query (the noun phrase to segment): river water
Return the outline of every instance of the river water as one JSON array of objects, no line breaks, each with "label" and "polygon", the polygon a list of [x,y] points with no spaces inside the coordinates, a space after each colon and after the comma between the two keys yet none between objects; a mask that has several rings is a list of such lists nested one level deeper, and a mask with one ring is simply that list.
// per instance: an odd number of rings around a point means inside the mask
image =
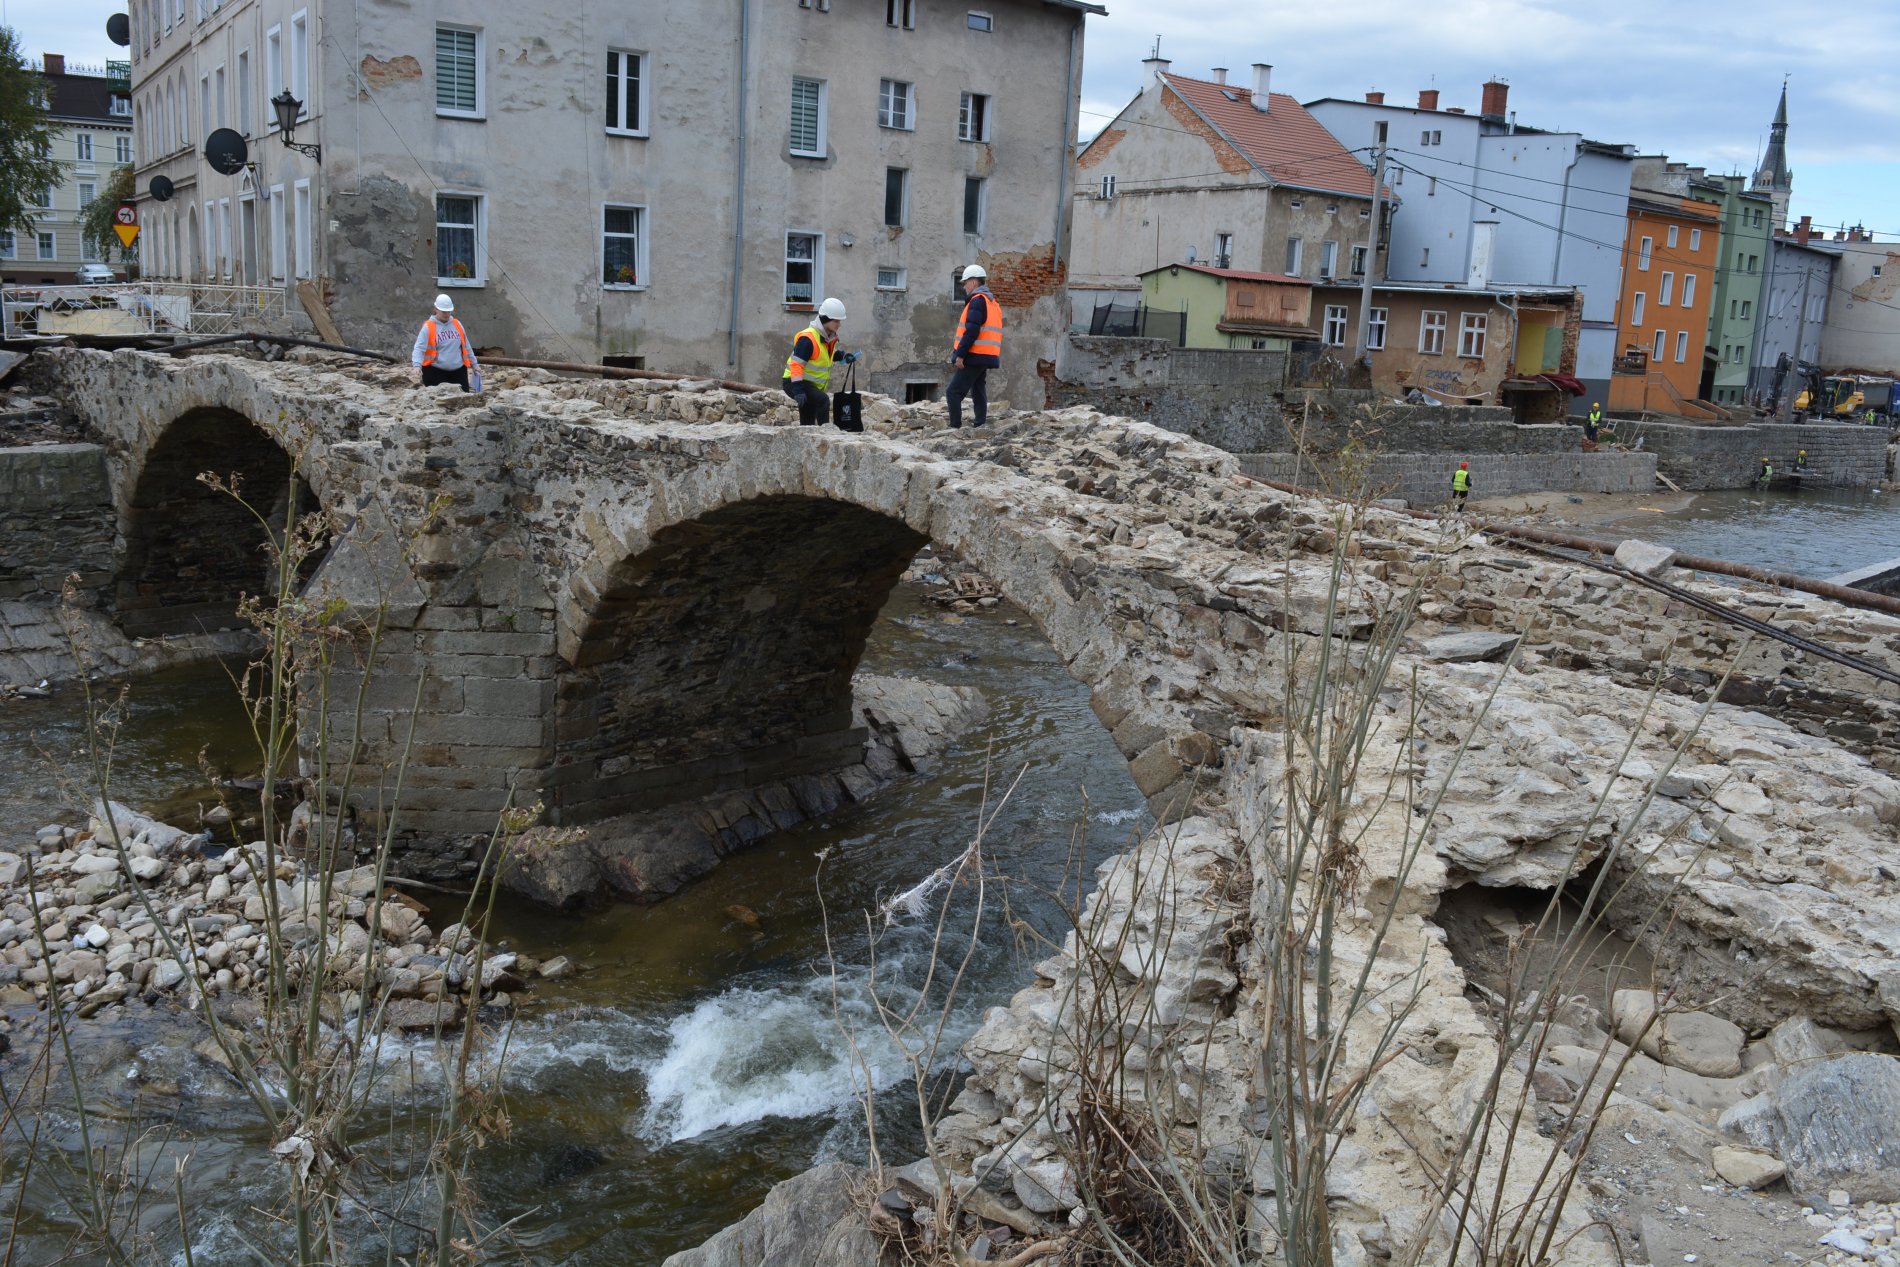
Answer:
[{"label": "river water", "polygon": [[[1728,490],[1698,493],[1685,509],[1662,514],[1640,513],[1612,524],[1616,535],[1633,535],[1689,553],[1823,579],[1900,555],[1900,494],[1841,489],[1792,491]],[[1607,536],[1612,533],[1586,529],[1586,535]]]},{"label": "river water", "polygon": [[[875,1095],[877,1131],[887,1159],[904,1163],[921,1151],[903,1055],[882,1033],[871,1006],[870,966],[875,955],[879,995],[903,1004],[916,996],[929,962],[931,927],[910,916],[869,933],[864,912],[961,853],[987,803],[986,852],[1010,884],[985,886],[983,920],[963,985],[945,1012],[941,1066],[991,1007],[1023,986],[1064,927],[1058,899],[1148,822],[1143,801],[1079,686],[1026,617],[1012,607],[961,620],[940,615],[913,587],[899,587],[876,625],[863,669],[980,687],[991,715],[931,776],[906,778],[869,801],[773,837],[667,902],[566,917],[504,900],[495,936],[538,959],[564,953],[588,965],[577,978],[537,986],[538,1004],[512,1026],[505,1083],[510,1130],[478,1153],[474,1173],[488,1221],[516,1218],[515,1245],[534,1263],[651,1264],[745,1215],[772,1184],[825,1159],[863,1159],[868,1129],[841,1017],[854,1028]],[[105,1086],[147,1084],[158,1092],[114,1101],[128,1126],[166,1120],[198,1149],[191,1195],[197,1265],[255,1262],[243,1241],[280,1194],[254,1115],[183,1041],[129,1023],[94,1039],[92,1065]],[[248,730],[223,667],[208,664],[133,682],[117,755],[116,798],[141,805],[168,802],[181,823],[189,818],[202,767],[245,774]],[[75,687],[0,707],[0,766],[14,775],[0,798],[0,834],[12,841],[46,821],[72,821],[42,754],[67,755],[85,742]],[[406,1097],[391,1084],[359,1144],[382,1169],[378,1190],[391,1198],[421,1174]],[[955,892],[947,925],[959,958],[977,914],[972,886]],[[48,1236],[64,1224],[44,1208],[32,1225]],[[373,1237],[363,1243],[364,1260],[384,1257]],[[826,914],[837,981],[827,972]],[[438,929],[457,917],[446,909],[430,916]],[[926,1014],[944,1003],[940,977]]]}]

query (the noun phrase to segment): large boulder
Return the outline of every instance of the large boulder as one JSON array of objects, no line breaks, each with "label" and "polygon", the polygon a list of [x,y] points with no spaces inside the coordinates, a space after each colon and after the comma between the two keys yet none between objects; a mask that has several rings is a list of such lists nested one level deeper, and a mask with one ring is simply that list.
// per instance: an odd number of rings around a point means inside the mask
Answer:
[{"label": "large boulder", "polygon": [[1790,1187],[1805,1198],[1824,1198],[1830,1190],[1846,1190],[1854,1203],[1900,1201],[1900,1058],[1872,1053],[1856,1053],[1796,1066],[1774,1094],[1780,1119],[1781,1157],[1787,1164]]},{"label": "large boulder", "polygon": [[867,1171],[840,1161],[816,1167],[773,1187],[759,1207],[700,1246],[668,1257],[662,1267],[879,1267],[880,1242],[866,1225],[853,1189],[868,1177]]}]

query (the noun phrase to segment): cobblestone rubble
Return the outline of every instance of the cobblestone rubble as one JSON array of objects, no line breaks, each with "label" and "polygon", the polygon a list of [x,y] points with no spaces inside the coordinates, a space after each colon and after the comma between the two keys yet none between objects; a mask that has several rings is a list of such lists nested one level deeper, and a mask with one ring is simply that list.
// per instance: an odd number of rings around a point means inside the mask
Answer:
[{"label": "cobblestone rubble", "polygon": [[[658,385],[504,380],[489,398],[392,390],[382,374],[206,357],[223,365],[151,371],[219,379],[232,399],[299,403],[340,460],[312,479],[321,494],[374,492],[373,437],[427,436],[434,455],[497,433],[515,456],[441,481],[469,521],[498,520],[531,496],[526,549],[549,578],[557,642],[578,616],[599,556],[644,550],[663,499],[672,515],[795,486],[896,514],[972,563],[1037,620],[1080,680],[1166,829],[1140,847],[1175,859],[1168,894],[1117,885],[1139,854],[1110,861],[1092,903],[1103,910],[1194,896],[1209,921],[1258,920],[1263,913],[1206,900],[1208,865],[1234,866],[1257,846],[1276,785],[1283,673],[1323,627],[1336,545],[1346,539],[1340,624],[1365,630],[1413,583],[1427,588],[1364,767],[1410,778],[1415,802],[1450,776],[1427,856],[1401,894],[1390,976],[1425,958],[1427,991],[1407,1027],[1418,1053],[1382,1070],[1370,1098],[1384,1120],[1441,1135],[1474,1110],[1495,1046],[1431,917],[1441,892],[1457,884],[1549,886],[1580,833],[1590,858],[1638,813],[1630,900],[1681,883],[1678,918],[1645,941],[1691,992],[1724,982],[1713,1010],[1752,1033],[1799,1011],[1846,1031],[1868,1031],[1900,1019],[1900,787],[1889,775],[1897,715],[1891,690],[1762,638],[1743,646],[1735,628],[1578,565],[1518,553],[1454,527],[1299,498],[1237,481],[1233,456],[1155,428],[1081,409],[1000,417],[985,432],[943,430],[941,408],[868,399],[869,436],[792,429],[789,401]],[[1239,1144],[1250,1136],[1257,960],[1219,964],[1197,953],[1184,962],[1167,955],[1135,972],[1181,1019],[1150,1059],[1170,1060],[1214,1034],[1205,1086],[1188,1085],[1178,1118]],[[972,1041],[974,1116],[1019,1121],[1049,1080],[1048,1039],[1074,946]],[[1407,1136],[1367,1118],[1344,1153],[1352,1243],[1388,1252],[1426,1179]],[[1816,599],[1681,579],[1689,588],[1893,668],[1900,621]],[[1523,634],[1518,666],[1434,662],[1427,639],[1471,629]],[[1706,723],[1645,811],[1642,799],[1731,659],[1740,677]],[[1364,842],[1372,886],[1393,873],[1404,811],[1383,808]],[[1606,1261],[1608,1247],[1577,1237],[1567,1261]],[[446,571],[479,550],[445,538],[439,557]],[[1667,658],[1667,687],[1645,713],[1646,686]],[[1454,775],[1450,756],[1474,721],[1478,732]],[[1061,1189],[1060,1175],[1023,1166],[1034,1184]],[[1526,1134],[1524,1156],[1550,1145]]]}]

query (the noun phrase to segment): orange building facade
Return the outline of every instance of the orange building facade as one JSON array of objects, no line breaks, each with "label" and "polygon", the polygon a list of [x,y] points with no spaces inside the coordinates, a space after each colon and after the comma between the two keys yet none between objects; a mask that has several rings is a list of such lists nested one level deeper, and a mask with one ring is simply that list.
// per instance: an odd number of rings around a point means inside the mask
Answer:
[{"label": "orange building facade", "polygon": [[1713,203],[1659,196],[1630,197],[1618,311],[1618,353],[1614,365],[1607,408],[1621,410],[1647,409],[1668,413],[1685,412],[1680,405],[1696,399],[1707,352],[1706,343],[1720,253],[1721,208]]}]

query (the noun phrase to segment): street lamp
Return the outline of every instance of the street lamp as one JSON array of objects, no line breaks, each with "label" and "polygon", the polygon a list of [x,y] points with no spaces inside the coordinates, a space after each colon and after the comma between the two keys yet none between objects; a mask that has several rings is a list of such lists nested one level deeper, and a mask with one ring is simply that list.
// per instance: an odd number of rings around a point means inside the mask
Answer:
[{"label": "street lamp", "polygon": [[271,99],[270,103],[274,110],[281,141],[286,147],[308,155],[320,163],[321,159],[320,145],[299,143],[292,139],[294,129],[304,103],[296,99],[287,88],[277,96]]}]

